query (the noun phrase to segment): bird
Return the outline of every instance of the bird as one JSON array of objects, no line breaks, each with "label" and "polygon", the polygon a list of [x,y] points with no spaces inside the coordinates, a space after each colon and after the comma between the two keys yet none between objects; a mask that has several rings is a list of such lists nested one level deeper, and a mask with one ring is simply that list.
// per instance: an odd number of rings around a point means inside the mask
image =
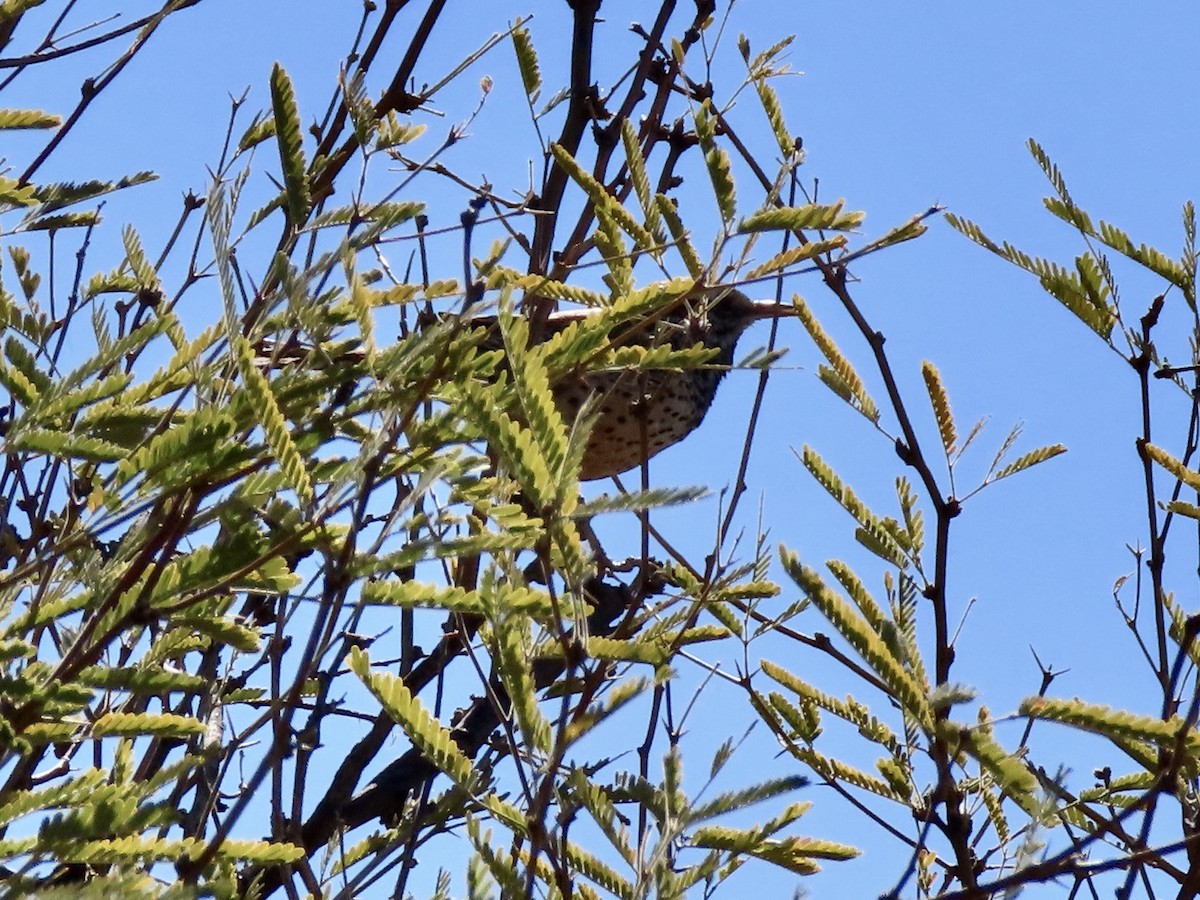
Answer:
[{"label": "bird", "polygon": [[[718,288],[672,304],[663,315],[617,326],[609,336],[615,342],[648,346],[665,344],[678,351],[700,346],[717,351],[703,367],[685,370],[615,369],[571,371],[550,385],[555,405],[567,423],[573,422],[587,402],[596,416],[583,456],[579,479],[593,482],[641,467],[644,462],[690,435],[702,422],[712,404],[718,388],[733,362],[736,344],[743,333],[756,321],[794,315],[792,307],[751,299],[734,288]],[[571,325],[601,312],[593,308],[554,311],[547,318],[537,338],[547,340]],[[495,350],[504,346],[496,330],[488,341]]]},{"label": "bird", "polygon": [[[794,308],[767,301],[753,301],[739,290],[725,287],[707,289],[668,303],[660,313],[615,326],[608,336],[612,345],[668,346],[675,351],[703,347],[716,352],[702,367],[683,370],[655,369],[572,369],[550,384],[555,406],[567,424],[574,423],[586,403],[595,418],[583,455],[579,476],[581,481],[599,480],[636,469],[663,450],[685,439],[702,423],[729,368],[740,336],[756,321],[795,315]],[[294,338],[281,343],[268,339],[260,340],[256,362],[264,368],[274,368],[312,357],[314,347]],[[547,341],[574,324],[603,313],[598,307],[552,311],[535,331],[534,340]],[[482,331],[481,350],[504,352],[504,340],[495,315],[469,315],[461,324]],[[361,363],[364,357],[361,350],[354,346],[340,348],[334,355],[340,362]]]}]

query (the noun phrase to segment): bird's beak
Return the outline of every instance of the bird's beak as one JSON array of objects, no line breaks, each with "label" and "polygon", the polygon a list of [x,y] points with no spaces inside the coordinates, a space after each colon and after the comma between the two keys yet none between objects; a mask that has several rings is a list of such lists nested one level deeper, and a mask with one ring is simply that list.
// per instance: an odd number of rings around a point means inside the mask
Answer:
[{"label": "bird's beak", "polygon": [[773,319],[797,316],[797,311],[793,305],[771,301],[752,301],[752,319],[756,321],[766,319]]}]

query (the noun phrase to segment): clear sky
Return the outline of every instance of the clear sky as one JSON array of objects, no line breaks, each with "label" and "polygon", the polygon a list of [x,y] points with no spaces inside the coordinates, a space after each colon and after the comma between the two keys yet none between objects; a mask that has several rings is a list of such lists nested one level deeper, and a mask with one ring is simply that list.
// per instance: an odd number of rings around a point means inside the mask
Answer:
[{"label": "clear sky", "polygon": [[[1032,252],[1068,262],[1083,246],[1040,206],[1049,188],[1024,145],[1035,137],[1060,167],[1080,206],[1175,256],[1182,246],[1181,204],[1199,194],[1196,160],[1198,110],[1194,59],[1200,7],[1175,3],[864,3],[836,6],[774,0],[743,0],[734,9],[722,58],[730,74],[740,64],[732,38],[745,31],[757,51],[794,32],[789,62],[802,75],[777,82],[789,126],[805,138],[807,179],[819,181],[820,196],[867,211],[867,238],[937,203]],[[1112,602],[1112,583],[1134,567],[1126,545],[1145,544],[1137,455],[1137,386],[1128,367],[1025,276],[934,220],[925,238],[857,263],[854,295],[880,331],[930,447],[937,437],[920,382],[921,360],[937,363],[963,430],[982,415],[992,422],[962,464],[959,485],[972,487],[1013,423],[1026,423],[1017,453],[1057,441],[1070,447],[1067,455],[983,492],[956,522],[949,588],[954,611],[971,607],[958,643],[957,679],[976,686],[994,713],[1009,712],[1039,684],[1030,648],[1064,674],[1052,692],[1155,712],[1157,701],[1146,669]],[[268,107],[267,77],[276,58],[291,72],[306,122],[321,115],[362,4],[347,0],[210,2],[178,17],[101,100],[41,177],[115,177],[140,168],[161,172],[162,181],[110,204],[109,222],[134,221],[151,247],[173,222],[183,190],[206,190],[206,168],[219,152],[230,96],[249,88],[248,107]],[[892,483],[901,468],[889,444],[816,382],[817,354],[796,323],[784,323],[781,341],[792,349],[772,378],[740,521],[751,536],[758,522],[813,565],[833,556],[864,560],[853,548],[852,525],[802,469],[791,449],[811,444],[880,512],[894,513]],[[516,100],[521,93],[507,43],[478,63],[429,124],[431,136],[464,119],[476,103],[478,78],[489,73],[497,85],[470,133],[443,161],[467,174],[522,191],[533,142]],[[433,82],[456,59],[519,15],[534,14],[530,26],[550,95],[563,81],[564,2],[459,3],[416,78]],[[688,442],[656,460],[653,470],[664,482],[726,484],[735,474],[754,376],[736,371],[726,380],[709,421]],[[804,832],[858,844],[870,852],[863,861],[828,867],[805,885],[817,897],[871,896],[892,886],[897,865],[878,835],[828,791],[809,789],[817,808],[802,821]],[[818,281],[800,277],[787,286],[805,295],[882,402],[867,353]],[[661,518],[663,527],[700,555],[711,538],[719,502],[714,499]],[[4,106],[34,105],[64,113],[77,95],[77,80],[48,85],[30,77],[4,96]],[[608,1],[601,12],[611,26],[599,57],[629,47],[623,26],[643,14],[640,4]],[[1095,744],[1062,741],[1062,755],[1081,787],[1093,768],[1111,760]],[[730,731],[727,701],[738,695],[716,691],[721,709],[697,711],[696,740],[714,745]],[[783,660],[835,694],[858,688],[815,656]],[[469,196],[450,188],[428,199],[433,227],[455,223]],[[1157,289],[1135,279],[1121,299],[1135,319]],[[116,264],[101,253],[120,244],[115,226],[99,238],[95,269]],[[1180,449],[1184,423],[1164,417],[1163,445]],[[19,170],[27,146],[21,137],[4,152]],[[1180,601],[1194,607],[1195,581],[1180,580]],[[731,668],[740,660],[715,649],[709,657]],[[772,876],[769,890],[789,891],[793,881]],[[748,761],[770,744],[759,737],[746,751]],[[744,339],[742,350],[765,340],[765,328]],[[1179,334],[1174,355],[1187,357],[1187,334]],[[1011,745],[1020,733],[1019,723],[999,734]],[[868,563],[861,572],[873,588],[880,584]],[[1052,767],[1054,740],[1039,745]],[[813,615],[808,630],[829,630]],[[78,60],[83,73],[101,57]]]}]

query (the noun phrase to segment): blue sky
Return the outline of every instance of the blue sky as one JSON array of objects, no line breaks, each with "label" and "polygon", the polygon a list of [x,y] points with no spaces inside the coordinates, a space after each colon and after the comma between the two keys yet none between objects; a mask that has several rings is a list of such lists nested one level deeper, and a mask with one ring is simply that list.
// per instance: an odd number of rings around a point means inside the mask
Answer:
[{"label": "blue sky", "polygon": [[[801,75],[777,82],[790,128],[803,135],[809,159],[802,174],[820,182],[820,195],[868,212],[865,236],[872,236],[937,203],[1029,251],[1067,261],[1082,247],[1069,230],[1040,207],[1049,188],[1024,146],[1036,138],[1063,171],[1080,206],[1173,255],[1181,248],[1180,207],[1197,192],[1194,42],[1200,11],[1193,5],[1153,3],[862,3],[836,9],[774,0],[745,0],[735,7],[723,56],[729,74],[740,64],[731,38],[745,31],[757,51],[794,32],[789,62]],[[1039,684],[1030,648],[1064,674],[1053,691],[1152,712],[1156,703],[1146,668],[1112,604],[1111,584],[1133,567],[1126,545],[1145,541],[1137,455],[1136,385],[1129,368],[1025,276],[934,220],[926,237],[855,264],[855,295],[886,343],[909,403],[932,447],[937,438],[921,386],[920,362],[928,358],[938,365],[963,430],[986,415],[992,422],[962,466],[960,484],[972,485],[1013,423],[1026,425],[1016,452],[1062,441],[1069,454],[986,491],[956,521],[950,588],[955,609],[971,608],[960,637],[956,677],[977,686],[993,712],[1009,711]],[[249,87],[248,108],[268,106],[267,79],[273,60],[281,60],[294,79],[305,120],[321,115],[360,8],[358,2],[212,2],[179,16],[101,101],[43,172],[43,177],[115,177],[134,169],[155,169],[163,181],[110,204],[109,223],[133,221],[147,238],[173,223],[182,191],[206,189],[205,167],[218,153],[230,98]],[[869,501],[888,513],[898,464],[889,444],[816,382],[817,355],[796,324],[784,323],[782,342],[792,350],[773,377],[740,520],[751,537],[758,520],[811,564],[832,557],[864,558],[852,549],[852,527],[795,460],[792,449],[811,444]],[[497,85],[467,139],[443,159],[448,165],[521,190],[533,142],[519,107],[515,69],[506,44],[477,64],[445,101],[446,118],[428,120],[435,137],[474,108],[479,76],[490,74]],[[735,473],[754,376],[735,372],[722,388],[711,417],[691,440],[656,460],[655,473],[678,483],[727,483]],[[517,16],[528,13],[550,95],[566,76],[551,44],[563,34],[562,2],[463,6],[451,29],[438,32],[417,80],[435,81],[458,57]],[[847,884],[861,885],[861,897],[891,887],[894,859],[880,849],[860,863],[836,866],[806,884],[815,896],[843,896]],[[787,288],[803,294],[882,400],[864,348],[818,282],[798,277]],[[817,809],[802,821],[806,832],[876,848],[877,841],[832,794],[812,790]],[[711,538],[719,503],[715,499],[660,520],[680,542],[700,554]],[[41,83],[34,77],[18,83],[4,102],[66,111],[76,95],[77,82]],[[628,47],[622,26],[639,15],[637,5],[609,1],[602,13],[615,26],[600,55]],[[836,694],[855,689],[820,658],[787,660]],[[430,199],[432,227],[455,222],[469,195],[450,189]],[[1103,759],[1092,744],[1063,741],[1063,755],[1084,782]],[[696,742],[724,737],[726,717],[697,710]],[[1158,288],[1133,278],[1123,299],[1135,318]],[[1160,439],[1176,451],[1183,436],[1176,403]],[[103,248],[119,246],[114,226],[98,241],[94,268],[108,268]],[[1191,605],[1194,581],[1176,581],[1184,606]],[[1179,334],[1174,358],[1186,357],[1186,333]],[[743,349],[765,339],[765,328],[744,339]],[[14,141],[8,158],[19,161],[23,144]],[[1015,742],[1019,723],[1001,735]],[[869,563],[861,574],[877,588]]]}]

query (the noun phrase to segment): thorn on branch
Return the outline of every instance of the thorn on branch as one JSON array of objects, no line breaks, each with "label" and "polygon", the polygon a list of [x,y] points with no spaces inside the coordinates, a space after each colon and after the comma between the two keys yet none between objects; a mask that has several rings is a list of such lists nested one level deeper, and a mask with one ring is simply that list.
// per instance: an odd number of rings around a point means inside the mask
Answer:
[{"label": "thorn on branch", "polygon": [[1153,373],[1154,377],[1160,379],[1165,379],[1170,378],[1178,374],[1189,373],[1194,373],[1200,371],[1200,365],[1193,365],[1177,366],[1163,365]]},{"label": "thorn on branch", "polygon": [[1136,355],[1129,357],[1128,361],[1132,368],[1140,375],[1144,375],[1149,371],[1150,361],[1150,355],[1146,347],[1146,341],[1139,341],[1143,349]]}]

